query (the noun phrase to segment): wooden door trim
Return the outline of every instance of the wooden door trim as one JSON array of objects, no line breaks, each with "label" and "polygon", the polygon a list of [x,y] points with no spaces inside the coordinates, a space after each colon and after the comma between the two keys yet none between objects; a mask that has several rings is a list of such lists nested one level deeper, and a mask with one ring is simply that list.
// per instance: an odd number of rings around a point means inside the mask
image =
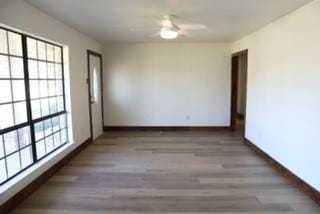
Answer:
[{"label": "wooden door trim", "polygon": [[103,101],[104,103],[103,94],[103,61],[102,54],[96,52],[91,50],[87,49],[87,64],[88,76],[87,80],[88,90],[89,111],[90,125],[90,139],[93,140],[93,130],[92,117],[91,98],[91,88],[90,69],[90,56],[94,56],[100,58],[100,67],[101,73],[100,71],[101,85],[101,102],[102,120],[102,127],[104,127],[104,106]]},{"label": "wooden door trim", "polygon": [[230,127],[232,131],[235,131],[236,129],[237,110],[238,90],[239,85],[238,87],[239,74],[238,69],[239,65],[238,64],[238,60],[239,56],[246,55],[247,55],[248,58],[248,49],[247,49],[232,54],[231,63],[231,104],[230,123]]},{"label": "wooden door trim", "polygon": [[233,53],[232,56],[233,57],[245,55],[248,55],[248,49],[243,50],[238,52]]}]

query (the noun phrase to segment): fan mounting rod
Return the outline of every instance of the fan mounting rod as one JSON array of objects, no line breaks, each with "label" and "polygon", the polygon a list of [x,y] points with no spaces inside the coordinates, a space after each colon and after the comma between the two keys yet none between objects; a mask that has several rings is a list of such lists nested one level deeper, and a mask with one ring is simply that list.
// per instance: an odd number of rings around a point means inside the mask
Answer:
[{"label": "fan mounting rod", "polygon": [[164,28],[178,31],[179,29],[179,27],[173,23],[172,18],[174,16],[170,15],[165,15],[163,20],[162,23],[162,27]]}]

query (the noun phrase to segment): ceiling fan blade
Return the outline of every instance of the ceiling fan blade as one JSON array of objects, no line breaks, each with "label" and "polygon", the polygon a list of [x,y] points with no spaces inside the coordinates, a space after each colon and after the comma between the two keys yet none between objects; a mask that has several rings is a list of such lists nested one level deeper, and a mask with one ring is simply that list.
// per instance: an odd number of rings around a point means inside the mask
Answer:
[{"label": "ceiling fan blade", "polygon": [[190,33],[183,30],[181,30],[178,32],[179,36],[179,37],[190,38],[188,37],[193,37]]},{"label": "ceiling fan blade", "polygon": [[130,28],[130,31],[133,32],[150,31],[160,30],[159,29],[159,27],[150,27],[142,28],[144,27],[140,28]]},{"label": "ceiling fan blade", "polygon": [[180,29],[185,30],[204,30],[208,29],[206,25],[200,24],[182,24],[178,26]]},{"label": "ceiling fan blade", "polygon": [[153,38],[160,37],[160,32],[156,32],[158,33],[155,33],[149,36]]}]

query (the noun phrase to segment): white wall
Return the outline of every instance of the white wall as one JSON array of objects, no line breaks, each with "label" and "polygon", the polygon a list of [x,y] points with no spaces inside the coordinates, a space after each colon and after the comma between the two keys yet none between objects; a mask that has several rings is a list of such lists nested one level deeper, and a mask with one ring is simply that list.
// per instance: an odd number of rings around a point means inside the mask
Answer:
[{"label": "white wall", "polygon": [[229,126],[230,116],[230,73],[231,45],[227,44],[197,43],[198,44],[186,43],[141,44],[119,44],[105,45],[104,50],[104,105],[105,125],[112,126]]},{"label": "white wall", "polygon": [[248,92],[246,137],[298,176],[320,191],[320,128],[319,124],[320,118],[320,51],[320,29],[319,25],[320,15],[320,0],[316,0],[309,4],[235,43],[232,48],[234,52],[245,49],[249,49],[248,68]]},{"label": "white wall", "polygon": [[2,0],[0,7],[0,23],[2,23],[10,26],[33,34],[68,46],[69,56],[71,56],[67,60],[69,64],[71,97],[71,108],[73,116],[72,120],[73,126],[73,137],[74,143],[52,161],[47,163],[25,178],[20,182],[6,191],[1,193],[0,200],[0,204],[9,198],[42,172],[87,139],[89,138],[90,134],[89,124],[88,91],[86,82],[87,74],[87,61],[86,50],[89,49],[99,52],[101,51],[101,47],[99,43],[89,38],[73,29],[43,13],[21,0]]}]

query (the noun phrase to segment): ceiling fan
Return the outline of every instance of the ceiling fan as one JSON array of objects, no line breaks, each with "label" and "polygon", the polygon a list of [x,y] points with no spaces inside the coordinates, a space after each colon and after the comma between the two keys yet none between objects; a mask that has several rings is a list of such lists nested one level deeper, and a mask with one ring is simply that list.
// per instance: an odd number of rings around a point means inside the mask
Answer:
[{"label": "ceiling fan", "polygon": [[[161,21],[160,23],[159,30],[155,35],[158,36],[159,34],[162,39],[175,39],[179,37],[177,36],[183,36],[188,37],[189,35],[189,31],[200,30],[206,30],[208,29],[206,25],[202,24],[193,24],[189,23],[183,24],[176,24],[173,20],[174,18],[178,18],[178,16],[172,15],[165,15]],[[151,29],[137,29],[133,28],[132,31],[149,30]],[[159,28],[150,28],[153,30]]]}]

